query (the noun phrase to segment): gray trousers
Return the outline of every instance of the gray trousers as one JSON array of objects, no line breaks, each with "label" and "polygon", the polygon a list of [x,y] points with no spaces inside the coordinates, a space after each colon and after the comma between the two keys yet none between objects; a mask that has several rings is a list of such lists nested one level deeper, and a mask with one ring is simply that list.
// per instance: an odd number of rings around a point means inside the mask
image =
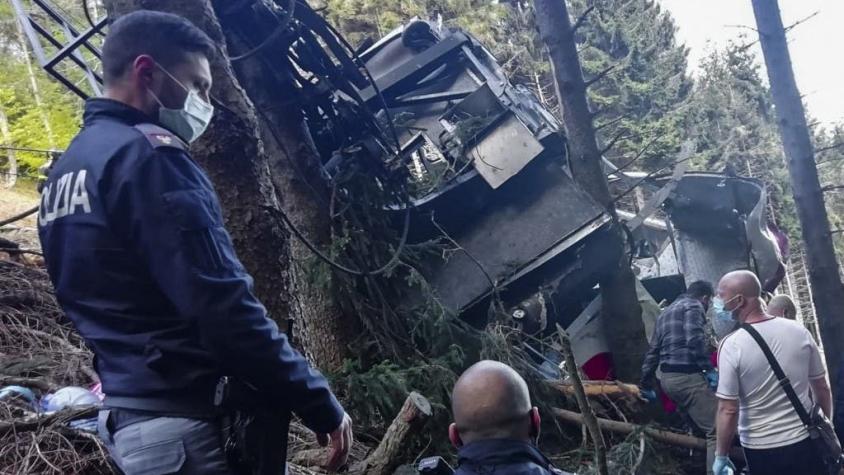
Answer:
[{"label": "gray trousers", "polygon": [[706,434],[707,456],[706,474],[712,474],[712,465],[714,461],[716,444],[716,430],[715,423],[717,408],[717,398],[710,388],[702,373],[693,374],[675,373],[661,373],[660,383],[663,390],[692,420],[694,424]]},{"label": "gray trousers", "polygon": [[110,430],[107,423],[110,410],[102,410],[99,417],[98,432],[118,467],[127,475],[194,474],[225,475],[233,474],[229,467],[223,450],[219,423],[213,420],[194,419],[173,417],[159,417],[130,424],[116,431]]}]

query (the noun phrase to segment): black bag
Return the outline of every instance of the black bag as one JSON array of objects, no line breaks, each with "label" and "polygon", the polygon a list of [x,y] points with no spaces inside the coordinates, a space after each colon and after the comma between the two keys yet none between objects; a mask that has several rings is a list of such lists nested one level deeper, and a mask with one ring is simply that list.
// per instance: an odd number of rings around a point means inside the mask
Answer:
[{"label": "black bag", "polygon": [[811,411],[807,412],[794,390],[790,382],[767,344],[757,330],[750,325],[745,323],[740,326],[749,333],[757,343],[765,355],[780,384],[809,433],[823,459],[830,475],[838,475],[842,467],[842,448],[831,423],[817,403],[813,404]]}]

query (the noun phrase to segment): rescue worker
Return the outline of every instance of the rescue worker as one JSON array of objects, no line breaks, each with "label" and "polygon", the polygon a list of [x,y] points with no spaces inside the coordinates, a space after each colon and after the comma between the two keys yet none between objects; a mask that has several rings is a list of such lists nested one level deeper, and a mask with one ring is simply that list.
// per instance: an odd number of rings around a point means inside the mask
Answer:
[{"label": "rescue worker", "polygon": [[679,297],[659,315],[650,343],[650,348],[643,361],[640,388],[651,389],[651,381],[658,367],[661,371],[660,384],[663,390],[691,419],[698,428],[706,434],[707,444],[707,472],[711,473],[715,447],[715,426],[714,422],[717,403],[714,392],[717,375],[710,358],[705,330],[707,310],[714,292],[712,284],[705,281],[695,281],[688,286],[687,292]]},{"label": "rescue worker", "polygon": [[[809,475],[829,473],[820,454],[759,344],[745,328],[739,328],[721,342],[718,355],[719,369],[717,427],[717,449],[713,469],[715,475],[725,475],[736,472],[727,455],[737,430],[751,475],[773,475],[797,473]],[[815,400],[827,416],[832,416],[832,395],[826,379],[826,369],[816,344],[807,329],[795,321],[766,314],[762,306],[761,285],[757,277],[750,271],[735,271],[724,275],[718,286],[718,295],[713,304],[714,311],[728,315],[740,323],[751,325],[766,343],[804,407],[809,410]]]},{"label": "rescue worker", "polygon": [[771,298],[767,305],[766,311],[770,316],[780,317],[796,321],[796,306],[790,297],[784,294],[780,294]]},{"label": "rescue worker", "polygon": [[[351,421],[331,391],[325,378],[294,350],[253,293],[253,281],[237,257],[223,222],[219,201],[208,178],[190,157],[189,144],[202,134],[214,113],[209,97],[212,80],[209,63],[216,46],[202,31],[178,15],[138,10],[112,22],[102,50],[105,95],[86,102],[83,127],[51,171],[43,189],[39,218],[39,232],[47,266],[60,305],[95,354],[95,366],[106,395],[98,429],[118,466],[127,474],[146,473],[234,474],[232,462],[244,447],[223,446],[221,417],[214,404],[216,388],[223,396],[253,389],[257,398],[245,402],[281,414],[296,413],[323,444],[332,443],[328,468],[335,470],[345,463],[352,441]],[[264,427],[265,434],[279,434],[281,447],[269,447],[267,458],[282,456],[286,447],[286,417],[277,417],[278,427]],[[283,457],[274,470],[260,459],[262,473],[284,473]],[[240,385],[219,385],[223,376]]]},{"label": "rescue worker", "polygon": [[517,372],[505,364],[494,361],[482,361],[472,366],[463,373],[455,384],[452,394],[452,408],[454,421],[449,428],[449,438],[458,451],[458,466],[455,475],[506,475],[548,475],[565,473],[552,466],[550,462],[537,448],[540,426],[540,417],[537,407],[532,407],[527,384]]}]

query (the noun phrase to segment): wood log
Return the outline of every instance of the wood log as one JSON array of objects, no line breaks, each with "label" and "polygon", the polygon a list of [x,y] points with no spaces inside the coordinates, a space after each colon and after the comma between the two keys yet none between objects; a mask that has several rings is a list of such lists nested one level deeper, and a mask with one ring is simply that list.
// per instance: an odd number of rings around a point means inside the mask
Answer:
[{"label": "wood log", "polygon": [[432,414],[432,409],[429,401],[423,395],[413,391],[407,398],[398,414],[392,422],[378,446],[366,459],[351,468],[350,473],[364,473],[368,475],[390,475],[400,463],[399,457],[406,446],[409,438],[417,431]]},{"label": "wood log", "polygon": [[[706,451],[706,443],[705,439],[669,431],[645,427],[639,425],[617,421],[601,418],[596,418],[601,429],[620,434],[629,434],[637,430],[641,430],[650,437],[655,440],[664,443],[684,448]],[[553,411],[555,417],[561,421],[573,424],[580,425],[584,425],[584,419],[582,414],[576,412],[563,409],[555,408]],[[734,447],[731,451],[731,458],[744,461],[744,455],[741,449]]]},{"label": "wood log", "polygon": [[[618,381],[583,381],[584,391],[587,396],[597,397],[599,396],[622,397],[629,396],[637,399],[641,399],[640,392],[638,386]],[[574,387],[570,384],[552,383],[552,386],[569,396],[574,394]]]}]

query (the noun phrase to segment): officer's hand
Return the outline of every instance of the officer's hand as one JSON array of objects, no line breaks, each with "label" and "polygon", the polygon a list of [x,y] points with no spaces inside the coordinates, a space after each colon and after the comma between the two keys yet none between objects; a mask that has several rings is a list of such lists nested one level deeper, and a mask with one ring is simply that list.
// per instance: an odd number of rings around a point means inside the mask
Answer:
[{"label": "officer's hand", "polygon": [[713,475],[734,475],[736,472],[736,468],[730,460],[728,456],[721,455],[717,455],[715,459],[712,467]]},{"label": "officer's hand", "polygon": [[330,434],[317,434],[318,443],[322,446],[327,446],[330,442],[332,447],[325,467],[327,470],[335,472],[345,465],[353,442],[352,421],[348,414],[344,414],[343,419],[339,427]]}]

